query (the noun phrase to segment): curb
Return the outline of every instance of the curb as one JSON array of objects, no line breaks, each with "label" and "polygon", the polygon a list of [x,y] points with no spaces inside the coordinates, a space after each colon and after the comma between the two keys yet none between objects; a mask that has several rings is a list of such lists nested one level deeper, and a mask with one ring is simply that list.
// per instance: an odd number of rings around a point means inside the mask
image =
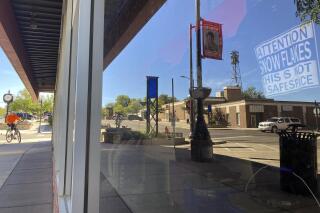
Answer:
[{"label": "curb", "polygon": [[216,141],[218,142],[214,142],[211,144],[215,145],[226,144],[228,142],[226,141]]}]

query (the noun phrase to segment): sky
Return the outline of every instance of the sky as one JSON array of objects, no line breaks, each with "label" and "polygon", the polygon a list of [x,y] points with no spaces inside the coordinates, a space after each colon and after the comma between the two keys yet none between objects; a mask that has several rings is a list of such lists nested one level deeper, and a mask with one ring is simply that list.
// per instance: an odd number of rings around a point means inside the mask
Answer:
[{"label": "sky", "polygon": [[[133,97],[144,97],[146,93],[146,75],[159,76],[159,94],[171,94],[171,78],[174,78],[175,86],[175,94],[180,100],[188,95],[188,80],[179,76],[184,75],[189,76],[189,24],[195,22],[195,7],[194,0],[168,0],[158,12],[130,43],[105,71],[104,78],[103,103],[112,102],[118,94],[128,94]],[[295,6],[292,0],[201,0],[201,18],[223,24],[223,37],[224,41],[223,60],[203,59],[203,85],[212,88],[212,96],[216,92],[231,84],[232,71],[230,61],[230,51],[235,50],[240,51],[240,69],[244,89],[252,85],[263,92],[262,79],[254,49],[257,45],[298,25],[300,21],[295,14]],[[319,88],[314,88],[297,91],[289,94],[271,97],[278,100],[313,101],[320,98]],[[319,32],[319,26],[315,30]],[[195,52],[193,55],[195,60]]]},{"label": "sky", "polygon": [[22,82],[6,56],[1,47],[0,50],[0,98],[0,107],[2,107],[6,105],[3,101],[2,96],[10,90],[11,94],[16,94],[21,90],[25,88]]},{"label": "sky", "polygon": [[[189,24],[195,22],[195,7],[194,0],[168,0],[163,6],[151,19],[110,65],[105,70],[103,76],[103,95],[102,99],[103,105],[114,101],[117,96],[124,94],[134,98],[143,98],[146,94],[146,76],[159,76],[159,94],[171,94],[171,78],[174,78],[175,86],[175,95],[179,100],[188,96],[189,81],[179,76],[184,75],[189,76]],[[212,96],[216,92],[231,84],[232,71],[230,61],[230,51],[237,50],[240,54],[240,68],[243,87],[254,86],[259,90],[263,91],[262,78],[257,58],[254,50],[256,46],[286,31],[299,24],[300,20],[295,15],[294,0],[201,0],[201,14],[202,18],[222,24],[224,45],[223,52],[223,60],[202,59],[203,71],[203,85],[212,88]],[[23,85],[1,49],[0,52],[0,95],[10,90],[14,93],[22,89]],[[309,89],[305,89],[282,95],[271,97],[278,100],[286,100],[309,101],[320,100],[319,87]],[[318,35],[319,27],[315,26]],[[193,55],[195,60],[195,51]],[[196,72],[194,65],[194,73]]]}]

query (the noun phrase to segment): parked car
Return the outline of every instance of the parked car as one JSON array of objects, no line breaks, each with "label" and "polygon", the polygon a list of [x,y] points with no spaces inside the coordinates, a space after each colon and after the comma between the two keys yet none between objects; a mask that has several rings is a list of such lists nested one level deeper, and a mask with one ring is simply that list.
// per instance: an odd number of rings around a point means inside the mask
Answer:
[{"label": "parked car", "polygon": [[128,115],[128,120],[135,120],[142,121],[143,120],[140,116],[136,115]]},{"label": "parked car", "polygon": [[288,128],[290,124],[301,124],[301,122],[298,118],[288,117],[273,117],[264,122],[260,122],[258,127],[259,129],[260,130],[264,132],[266,131],[270,131],[274,133],[278,132],[280,130],[284,130]]},{"label": "parked car", "polygon": [[25,120],[34,120],[35,119],[34,116],[28,113],[19,112],[19,113],[16,114],[22,119]]}]

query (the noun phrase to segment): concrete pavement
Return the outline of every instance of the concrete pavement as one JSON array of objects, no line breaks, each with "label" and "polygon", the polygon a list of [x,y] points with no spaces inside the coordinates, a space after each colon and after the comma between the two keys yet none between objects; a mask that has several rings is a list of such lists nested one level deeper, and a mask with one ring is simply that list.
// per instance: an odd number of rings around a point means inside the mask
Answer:
[{"label": "concrete pavement", "polygon": [[303,197],[282,192],[279,185],[279,169],[272,167],[266,168],[253,178],[246,193],[245,187],[252,175],[266,165],[237,158],[216,154],[213,163],[199,163],[190,161],[190,153],[188,149],[182,146],[176,149],[169,147],[152,145],[146,146],[141,145],[101,144],[101,201],[100,212],[145,212],[149,213],[176,212],[194,213],[201,212],[217,212],[221,213],[238,212],[266,212],[270,213],[283,212],[309,213],[320,212],[319,208],[311,197]]},{"label": "concrete pavement", "polygon": [[7,146],[9,145],[0,145],[0,188],[1,188],[5,181],[11,173],[20,159],[23,154],[29,149],[32,147],[32,143],[28,143],[26,144],[16,145],[18,144]]},{"label": "concrete pavement", "polygon": [[52,193],[52,158],[51,141],[46,142],[27,143],[17,144],[6,144],[0,145],[0,172],[1,176],[0,199],[0,213],[52,213],[52,202],[53,198]]}]

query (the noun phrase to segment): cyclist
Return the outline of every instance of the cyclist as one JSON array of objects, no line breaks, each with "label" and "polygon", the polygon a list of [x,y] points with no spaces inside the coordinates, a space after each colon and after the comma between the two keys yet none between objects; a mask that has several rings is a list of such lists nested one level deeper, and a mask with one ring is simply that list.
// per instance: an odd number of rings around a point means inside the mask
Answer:
[{"label": "cyclist", "polygon": [[18,115],[14,113],[11,113],[7,115],[6,118],[6,124],[10,127],[11,131],[15,130],[16,128],[17,122],[21,120],[21,119]]}]

